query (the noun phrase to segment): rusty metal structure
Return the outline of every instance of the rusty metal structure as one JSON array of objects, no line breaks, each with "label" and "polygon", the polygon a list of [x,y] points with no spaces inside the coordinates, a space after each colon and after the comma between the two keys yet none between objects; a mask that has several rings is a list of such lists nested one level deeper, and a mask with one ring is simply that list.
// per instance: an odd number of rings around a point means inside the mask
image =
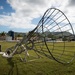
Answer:
[{"label": "rusty metal structure", "polygon": [[33,50],[38,56],[41,56],[42,55],[47,57],[48,58],[56,61],[63,64],[65,63],[69,63],[72,62],[73,58],[74,60],[75,54],[75,47],[72,43],[72,42],[75,38],[74,33],[72,26],[70,22],[66,16],[61,10],[54,8],[49,8],[44,14],[36,27],[36,28],[31,31],[29,31],[29,33],[25,36],[24,36],[22,40],[14,46],[10,48],[9,47],[3,55],[5,57],[10,58],[17,54],[22,54],[20,53],[25,52],[25,59],[27,55],[28,56],[29,56],[28,52],[29,50]]}]

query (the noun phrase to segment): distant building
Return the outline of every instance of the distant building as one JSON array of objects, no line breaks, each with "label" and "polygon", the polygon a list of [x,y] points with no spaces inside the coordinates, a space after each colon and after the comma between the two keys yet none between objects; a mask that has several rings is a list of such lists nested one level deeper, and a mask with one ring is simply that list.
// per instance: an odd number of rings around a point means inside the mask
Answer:
[{"label": "distant building", "polygon": [[12,37],[10,36],[6,36],[6,41],[11,41],[12,39]]},{"label": "distant building", "polygon": [[0,40],[5,40],[6,38],[6,36],[0,36]]},{"label": "distant building", "polygon": [[22,37],[16,37],[16,40],[22,40],[24,38]]},{"label": "distant building", "polygon": [[13,41],[15,39],[15,35],[14,31],[8,31],[8,36],[11,36]]}]

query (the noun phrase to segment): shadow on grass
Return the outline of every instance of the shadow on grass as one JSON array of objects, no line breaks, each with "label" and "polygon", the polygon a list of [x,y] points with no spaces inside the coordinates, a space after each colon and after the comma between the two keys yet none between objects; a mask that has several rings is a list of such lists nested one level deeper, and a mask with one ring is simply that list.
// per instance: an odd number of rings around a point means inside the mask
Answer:
[{"label": "shadow on grass", "polygon": [[[8,73],[8,75],[14,75],[14,71],[15,73],[16,72],[16,75],[19,75],[18,70],[17,63],[12,60],[12,58],[8,58],[10,59],[7,59],[9,66],[10,64],[10,69]],[[15,68],[17,69],[14,69]],[[16,71],[15,71],[15,70],[16,70]]]}]

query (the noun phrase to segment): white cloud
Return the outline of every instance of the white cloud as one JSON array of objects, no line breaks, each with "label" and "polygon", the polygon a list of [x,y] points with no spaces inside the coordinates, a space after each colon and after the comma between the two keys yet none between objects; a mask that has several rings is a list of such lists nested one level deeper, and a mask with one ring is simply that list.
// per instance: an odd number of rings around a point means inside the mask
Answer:
[{"label": "white cloud", "polygon": [[3,6],[0,6],[0,9],[4,9]]},{"label": "white cloud", "polygon": [[37,18],[41,16],[42,14],[43,16],[43,14],[48,7],[47,2],[48,4],[48,0],[31,0],[33,1],[29,0],[7,0],[7,1],[10,5],[15,11],[15,13],[11,13],[11,16],[7,15],[8,16],[2,15],[0,16],[3,18],[0,18],[0,24],[2,25],[6,25],[10,27],[17,28],[27,28],[25,29],[31,28],[31,29],[35,28],[36,25],[32,24],[32,20],[35,18]]},{"label": "white cloud", "polygon": [[67,5],[71,6],[75,6],[75,0],[69,0],[69,4]]},{"label": "white cloud", "polygon": [[68,16],[72,23],[74,23],[75,17],[74,19],[74,15],[75,11],[74,12],[75,9],[72,7],[71,6],[70,1],[72,0],[62,0],[64,1],[60,0],[7,0],[7,1],[10,5],[15,11],[14,13],[11,13],[10,17],[9,15],[5,16],[6,15],[0,15],[1,19],[0,17],[0,24],[3,25],[4,25],[15,28],[25,28],[26,29],[31,28],[31,29],[35,28],[36,25],[32,24],[32,20],[35,18],[38,18],[44,14],[44,13],[48,8],[55,7],[61,10]]}]

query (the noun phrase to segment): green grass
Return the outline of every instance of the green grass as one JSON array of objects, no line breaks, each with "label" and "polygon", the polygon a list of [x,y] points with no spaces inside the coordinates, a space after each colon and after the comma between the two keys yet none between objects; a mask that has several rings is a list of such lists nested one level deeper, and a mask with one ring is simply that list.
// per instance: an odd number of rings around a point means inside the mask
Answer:
[{"label": "green grass", "polygon": [[[19,55],[15,55],[12,59],[8,59],[1,56],[3,55],[0,55],[0,75],[75,75],[75,59],[72,63],[65,65],[61,64],[53,60],[51,60],[45,57],[38,59],[35,61],[33,61],[25,63],[20,61]],[[2,51],[4,51],[8,48],[15,45],[17,43],[13,42],[0,42],[0,43],[2,46]],[[34,55],[33,51],[28,52],[32,55]],[[75,42],[74,42],[72,43],[71,44],[71,45],[75,45]],[[69,45],[69,43],[66,44]]]}]

